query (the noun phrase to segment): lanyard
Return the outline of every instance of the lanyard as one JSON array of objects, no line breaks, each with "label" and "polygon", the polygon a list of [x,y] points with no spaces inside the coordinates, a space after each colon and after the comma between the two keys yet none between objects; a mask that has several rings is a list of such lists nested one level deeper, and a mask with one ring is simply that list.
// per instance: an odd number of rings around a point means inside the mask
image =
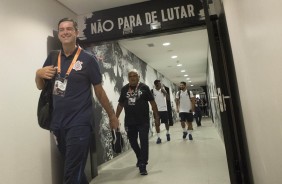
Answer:
[{"label": "lanyard", "polygon": [[[133,91],[130,87],[130,85],[128,91],[131,95]],[[135,92],[138,90],[139,82],[138,83],[134,91]]]},{"label": "lanyard", "polygon": [[[74,57],[66,73],[65,77],[66,79],[69,75],[75,63],[76,62],[79,55],[81,51],[81,47],[78,47],[78,48]],[[58,56],[58,67],[57,72],[59,76],[61,72],[61,71],[61,50]]]}]

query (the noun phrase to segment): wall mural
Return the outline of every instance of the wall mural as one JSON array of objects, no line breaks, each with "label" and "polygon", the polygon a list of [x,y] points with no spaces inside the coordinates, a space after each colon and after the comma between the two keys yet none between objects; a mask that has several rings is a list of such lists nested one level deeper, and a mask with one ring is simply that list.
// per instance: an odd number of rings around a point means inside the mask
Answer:
[{"label": "wall mural", "polygon": [[[170,81],[166,79],[163,75],[159,73],[154,69],[149,66],[143,61],[135,55],[126,49],[122,47],[116,42],[101,45],[97,45],[91,44],[83,47],[87,50],[94,54],[99,62],[100,69],[103,76],[103,86],[114,109],[116,109],[122,86],[128,83],[127,76],[129,70],[135,68],[140,72],[140,81],[146,84],[152,89],[154,80],[158,79],[162,81],[164,85],[170,88],[171,94],[171,98],[174,99],[174,95],[177,89],[175,85]],[[96,148],[97,152],[98,166],[110,160],[116,156],[112,149],[111,144],[112,137],[109,125],[109,120],[106,113],[102,108],[98,101],[95,98],[94,109],[95,115],[93,127],[94,127],[96,136]],[[119,119],[121,124],[121,132],[125,142],[124,152],[130,149],[130,146],[124,128],[124,112],[122,112]],[[152,113],[150,113],[151,127],[150,136],[152,136],[154,131],[154,127]]]},{"label": "wall mural", "polygon": [[223,132],[221,122],[220,109],[218,100],[213,100],[212,96],[213,97],[217,96],[217,90],[214,76],[214,72],[211,55],[210,51],[209,49],[208,60],[208,73],[207,84],[210,84],[207,86],[208,90],[208,95],[210,103],[209,106],[210,106],[212,119],[215,125],[222,140],[224,141],[223,134]]}]

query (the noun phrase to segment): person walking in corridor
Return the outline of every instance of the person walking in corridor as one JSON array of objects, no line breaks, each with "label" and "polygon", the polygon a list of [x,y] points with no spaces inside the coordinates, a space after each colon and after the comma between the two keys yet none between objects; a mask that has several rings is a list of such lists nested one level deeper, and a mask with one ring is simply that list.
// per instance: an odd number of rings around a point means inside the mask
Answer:
[{"label": "person walking in corridor", "polygon": [[[118,118],[124,107],[125,110],[125,115],[124,124],[130,144],[137,158],[137,162],[136,166],[140,168],[139,169],[141,175],[147,175],[146,165],[148,164],[149,150],[149,139],[148,137],[150,124],[149,109],[149,102],[152,108],[156,123],[159,123],[159,118],[157,106],[154,100],[154,98],[149,88],[145,83],[139,82],[140,76],[136,69],[133,69],[128,72],[128,77],[129,83],[122,87],[118,105],[117,104],[116,115]],[[138,135],[140,144],[140,146],[138,142]]]},{"label": "person walking in corridor", "polygon": [[166,135],[167,141],[170,141],[169,124],[168,110],[167,105],[167,101],[168,95],[166,91],[159,80],[155,80],[154,83],[155,87],[151,90],[154,96],[156,104],[157,104],[158,112],[160,119],[160,123],[157,123],[155,123],[156,133],[157,131],[157,138],[158,136],[156,143],[159,144],[161,143],[160,132],[160,124],[161,123],[165,124],[166,131]]},{"label": "person walking in corridor", "polygon": [[202,112],[201,108],[200,107],[200,99],[197,98],[195,104],[195,112],[194,116],[196,123],[198,127],[201,126]]},{"label": "person walking in corridor", "polygon": [[62,49],[59,51],[57,59],[57,68],[51,63],[55,63],[51,58],[51,54],[49,54],[42,68],[38,69],[36,72],[36,79],[35,79],[37,87],[40,90],[44,88],[45,81],[55,78],[55,83],[53,91],[53,108],[51,125],[50,130],[54,135],[57,146],[64,159],[64,169],[63,184],[88,184],[88,182],[84,171],[90,146],[90,137],[92,129],[91,124],[93,108],[92,105],[92,86],[94,86],[94,91],[97,98],[105,110],[109,117],[110,125],[112,129],[116,129],[119,125],[118,119],[116,117],[113,109],[110,104],[107,96],[102,86],[102,78],[96,58],[76,44],[78,33],[77,23],[73,19],[65,18],[58,22],[58,37],[62,45]]},{"label": "person walking in corridor", "polygon": [[[176,109],[179,114],[180,119],[182,128],[183,130],[183,139],[186,139],[188,133],[188,136],[189,140],[193,140],[192,132],[193,128],[192,126],[193,118],[194,107],[195,101],[195,97],[194,97],[192,92],[187,90],[186,82],[180,82],[180,90],[177,92],[176,97]],[[186,129],[186,125],[187,123],[187,127]]]}]

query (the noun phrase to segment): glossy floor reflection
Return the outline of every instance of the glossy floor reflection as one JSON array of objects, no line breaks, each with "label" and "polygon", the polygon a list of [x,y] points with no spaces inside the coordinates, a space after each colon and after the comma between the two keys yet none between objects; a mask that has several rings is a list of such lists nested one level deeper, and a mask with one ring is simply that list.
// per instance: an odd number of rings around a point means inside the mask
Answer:
[{"label": "glossy floor reflection", "polygon": [[136,160],[134,153],[130,150],[124,154],[101,166],[99,170],[99,175],[90,184],[182,184],[186,183],[193,184],[230,184],[228,169],[226,158],[225,149],[223,142],[219,136],[215,127],[211,120],[208,118],[204,118],[202,122],[202,126],[198,127],[194,124],[193,136],[194,140],[192,141],[182,139],[182,129],[179,122],[175,124],[171,128],[171,142],[166,141],[165,131],[163,131],[161,136],[162,140],[162,144],[156,144],[156,138],[155,136],[150,139],[149,156],[149,163],[147,167],[148,175],[146,176],[141,176],[137,167],[135,166]]}]

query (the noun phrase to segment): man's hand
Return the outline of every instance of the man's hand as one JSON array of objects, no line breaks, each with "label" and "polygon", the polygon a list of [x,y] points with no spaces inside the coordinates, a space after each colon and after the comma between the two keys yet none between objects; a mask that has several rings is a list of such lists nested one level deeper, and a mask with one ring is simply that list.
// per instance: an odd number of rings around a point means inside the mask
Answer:
[{"label": "man's hand", "polygon": [[44,79],[52,79],[56,73],[56,69],[52,64],[51,66],[47,66],[43,68],[41,68],[36,71],[36,75],[35,79],[36,85],[39,90],[43,89],[44,85],[45,84]]},{"label": "man's hand", "polygon": [[112,114],[110,118],[109,116],[110,125],[111,129],[115,129],[116,131],[117,127],[118,129],[120,124],[115,114],[113,114],[113,116]]},{"label": "man's hand", "polygon": [[52,79],[56,73],[56,69],[52,64],[51,66],[47,66],[37,70],[36,75],[38,77],[42,79]]}]

